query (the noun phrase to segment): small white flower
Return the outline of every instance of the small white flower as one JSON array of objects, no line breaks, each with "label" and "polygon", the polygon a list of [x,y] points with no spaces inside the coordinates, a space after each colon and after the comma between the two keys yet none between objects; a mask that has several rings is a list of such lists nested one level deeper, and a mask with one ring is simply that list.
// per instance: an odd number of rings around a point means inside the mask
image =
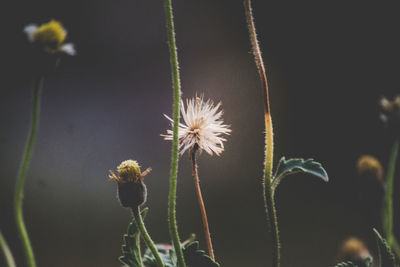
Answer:
[{"label": "small white flower", "polygon": [[[185,124],[179,122],[179,130],[178,134],[179,142],[179,150],[181,155],[188,149],[192,150],[197,146],[200,151],[204,149],[208,154],[213,155],[213,153],[220,155],[224,150],[223,142],[227,140],[220,136],[225,135],[229,135],[231,131],[228,125],[223,124],[223,120],[221,118],[223,111],[219,109],[222,103],[218,103],[215,107],[210,99],[204,102],[203,97],[197,97],[186,101],[187,107],[186,111],[183,101],[181,101],[181,113]],[[166,140],[173,140],[173,130],[167,130],[167,135],[161,135]],[[171,121],[171,125],[173,126],[173,120],[165,114],[164,115],[167,119]]]}]

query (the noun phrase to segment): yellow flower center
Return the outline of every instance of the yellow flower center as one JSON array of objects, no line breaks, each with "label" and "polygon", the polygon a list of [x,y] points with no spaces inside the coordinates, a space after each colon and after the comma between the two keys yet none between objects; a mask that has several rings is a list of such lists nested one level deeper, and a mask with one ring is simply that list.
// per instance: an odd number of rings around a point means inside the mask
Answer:
[{"label": "yellow flower center", "polygon": [[141,172],[140,167],[137,161],[131,160],[127,160],[123,162],[118,166],[117,170],[120,177],[124,182],[137,182],[141,175]]},{"label": "yellow flower center", "polygon": [[57,50],[65,40],[66,38],[67,33],[61,23],[55,20],[52,20],[49,22],[41,25],[34,34],[33,38],[33,42],[42,44],[46,48],[50,50]]}]

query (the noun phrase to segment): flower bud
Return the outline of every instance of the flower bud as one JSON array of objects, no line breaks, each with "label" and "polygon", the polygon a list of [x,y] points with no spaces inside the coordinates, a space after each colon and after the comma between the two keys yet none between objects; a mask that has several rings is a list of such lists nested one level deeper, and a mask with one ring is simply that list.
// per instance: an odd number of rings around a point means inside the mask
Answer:
[{"label": "flower bud", "polygon": [[340,261],[349,261],[353,262],[356,266],[362,267],[364,266],[368,266],[367,264],[372,258],[367,248],[363,242],[357,238],[353,237],[350,237],[343,241],[343,242],[339,250],[339,254],[338,259]]},{"label": "flower bud", "polygon": [[384,97],[380,98],[379,104],[381,107],[382,112],[380,115],[380,117],[385,124],[388,129],[390,133],[394,135],[397,139],[400,133],[400,96],[396,96],[392,101],[390,101]]},{"label": "flower bud", "polygon": [[110,174],[109,176],[110,180],[115,180],[118,184],[118,197],[122,206],[132,208],[136,208],[144,204],[147,198],[147,190],[146,186],[143,182],[144,176],[148,174],[151,170],[149,167],[145,172],[141,173],[140,167],[137,161],[130,160],[126,160],[121,163],[117,168],[118,174],[117,176],[113,171],[109,170]]},{"label": "flower bud", "polygon": [[368,155],[362,155],[358,160],[357,165],[357,169],[359,176],[368,176],[375,177],[378,181],[382,182],[383,180],[383,169],[381,164],[375,157]]}]

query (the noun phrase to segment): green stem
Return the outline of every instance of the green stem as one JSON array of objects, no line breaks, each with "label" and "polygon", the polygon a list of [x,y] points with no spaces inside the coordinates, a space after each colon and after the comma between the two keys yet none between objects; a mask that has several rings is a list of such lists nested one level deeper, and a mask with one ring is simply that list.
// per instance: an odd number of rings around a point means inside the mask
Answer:
[{"label": "green stem", "polygon": [[384,224],[385,236],[388,243],[391,247],[393,244],[393,206],[393,194],[394,178],[395,168],[399,146],[398,140],[396,140],[393,145],[392,150],[390,156],[389,163],[386,180],[385,204],[386,213],[384,215]]},{"label": "green stem", "polygon": [[272,234],[273,249],[272,250],[273,266],[279,267],[280,265],[280,241],[278,224],[276,211],[274,198],[273,195],[271,184],[271,179],[266,176],[265,174],[264,196],[265,205],[268,218],[269,222],[269,226]]},{"label": "green stem", "polygon": [[[142,255],[141,249],[140,236],[141,235],[137,235],[137,237],[135,239],[136,246],[138,255],[139,255],[138,259],[139,265],[139,267],[144,267],[141,255]],[[137,223],[135,223],[136,225],[137,227]],[[143,218],[142,219],[143,221]]]},{"label": "green stem", "polygon": [[269,227],[272,233],[272,238],[273,246],[272,250],[273,258],[273,267],[280,267],[280,243],[278,223],[273,193],[272,182],[273,158],[274,143],[273,136],[273,128],[271,114],[270,110],[268,82],[260,48],[258,42],[251,4],[251,0],[245,0],[244,3],[245,11],[249,34],[255,61],[262,84],[264,95],[264,108],[265,130],[265,160],[264,164],[265,168],[264,171],[264,199],[268,222]]},{"label": "green stem", "polygon": [[273,133],[271,117],[266,114],[265,121],[266,133],[265,158],[264,181],[264,199],[267,216],[269,225],[272,235],[273,248],[272,251],[273,266],[278,267],[280,266],[280,243],[279,230],[276,210],[273,190],[272,183],[273,155]]},{"label": "green stem", "polygon": [[16,267],[15,261],[11,251],[1,231],[0,232],[0,244],[1,250],[2,250],[8,267]]},{"label": "green stem", "polygon": [[138,206],[136,209],[132,207],[132,212],[134,216],[136,225],[139,229],[146,244],[149,248],[153,254],[159,267],[164,267],[164,264],[159,254],[155,245],[147,231],[140,213],[140,209]]},{"label": "green stem", "polygon": [[176,193],[177,185],[178,163],[178,129],[180,117],[180,98],[181,100],[180,92],[181,92],[179,68],[175,36],[172,5],[171,0],[164,0],[166,21],[169,48],[171,69],[172,74],[173,92],[173,136],[171,156],[170,183],[168,210],[169,218],[169,230],[172,241],[177,257],[179,267],[186,267],[179,236],[176,218]]},{"label": "green stem", "polygon": [[19,169],[16,186],[14,204],[15,214],[15,218],[20,237],[22,241],[24,252],[27,260],[28,266],[32,267],[36,267],[36,264],[34,254],[32,247],[25,225],[23,215],[23,208],[24,186],[33,150],[38,129],[40,112],[40,98],[41,90],[43,82],[43,77],[41,76],[34,79],[33,86],[33,107],[31,117],[31,124],[29,133],[23,156],[21,164]]}]

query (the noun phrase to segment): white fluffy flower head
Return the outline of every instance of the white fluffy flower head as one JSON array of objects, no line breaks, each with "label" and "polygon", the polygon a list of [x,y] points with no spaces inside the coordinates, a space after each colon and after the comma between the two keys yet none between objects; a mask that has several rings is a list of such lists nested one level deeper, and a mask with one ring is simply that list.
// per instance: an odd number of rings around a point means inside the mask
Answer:
[{"label": "white fluffy flower head", "polygon": [[[179,123],[179,130],[178,134],[179,142],[179,150],[181,155],[188,149],[192,150],[197,147],[200,151],[205,150],[208,154],[213,155],[213,153],[220,155],[224,150],[223,142],[227,140],[221,136],[225,135],[229,135],[231,131],[228,125],[223,124],[221,117],[224,111],[220,110],[221,102],[214,106],[213,102],[210,100],[204,101],[202,97],[197,97],[186,100],[186,110],[183,101],[181,101],[181,112],[184,122],[185,123]],[[165,140],[173,140],[173,130],[167,130],[167,134],[163,136]],[[165,114],[164,115],[167,119],[171,121],[171,125],[173,126],[173,120]]]}]

